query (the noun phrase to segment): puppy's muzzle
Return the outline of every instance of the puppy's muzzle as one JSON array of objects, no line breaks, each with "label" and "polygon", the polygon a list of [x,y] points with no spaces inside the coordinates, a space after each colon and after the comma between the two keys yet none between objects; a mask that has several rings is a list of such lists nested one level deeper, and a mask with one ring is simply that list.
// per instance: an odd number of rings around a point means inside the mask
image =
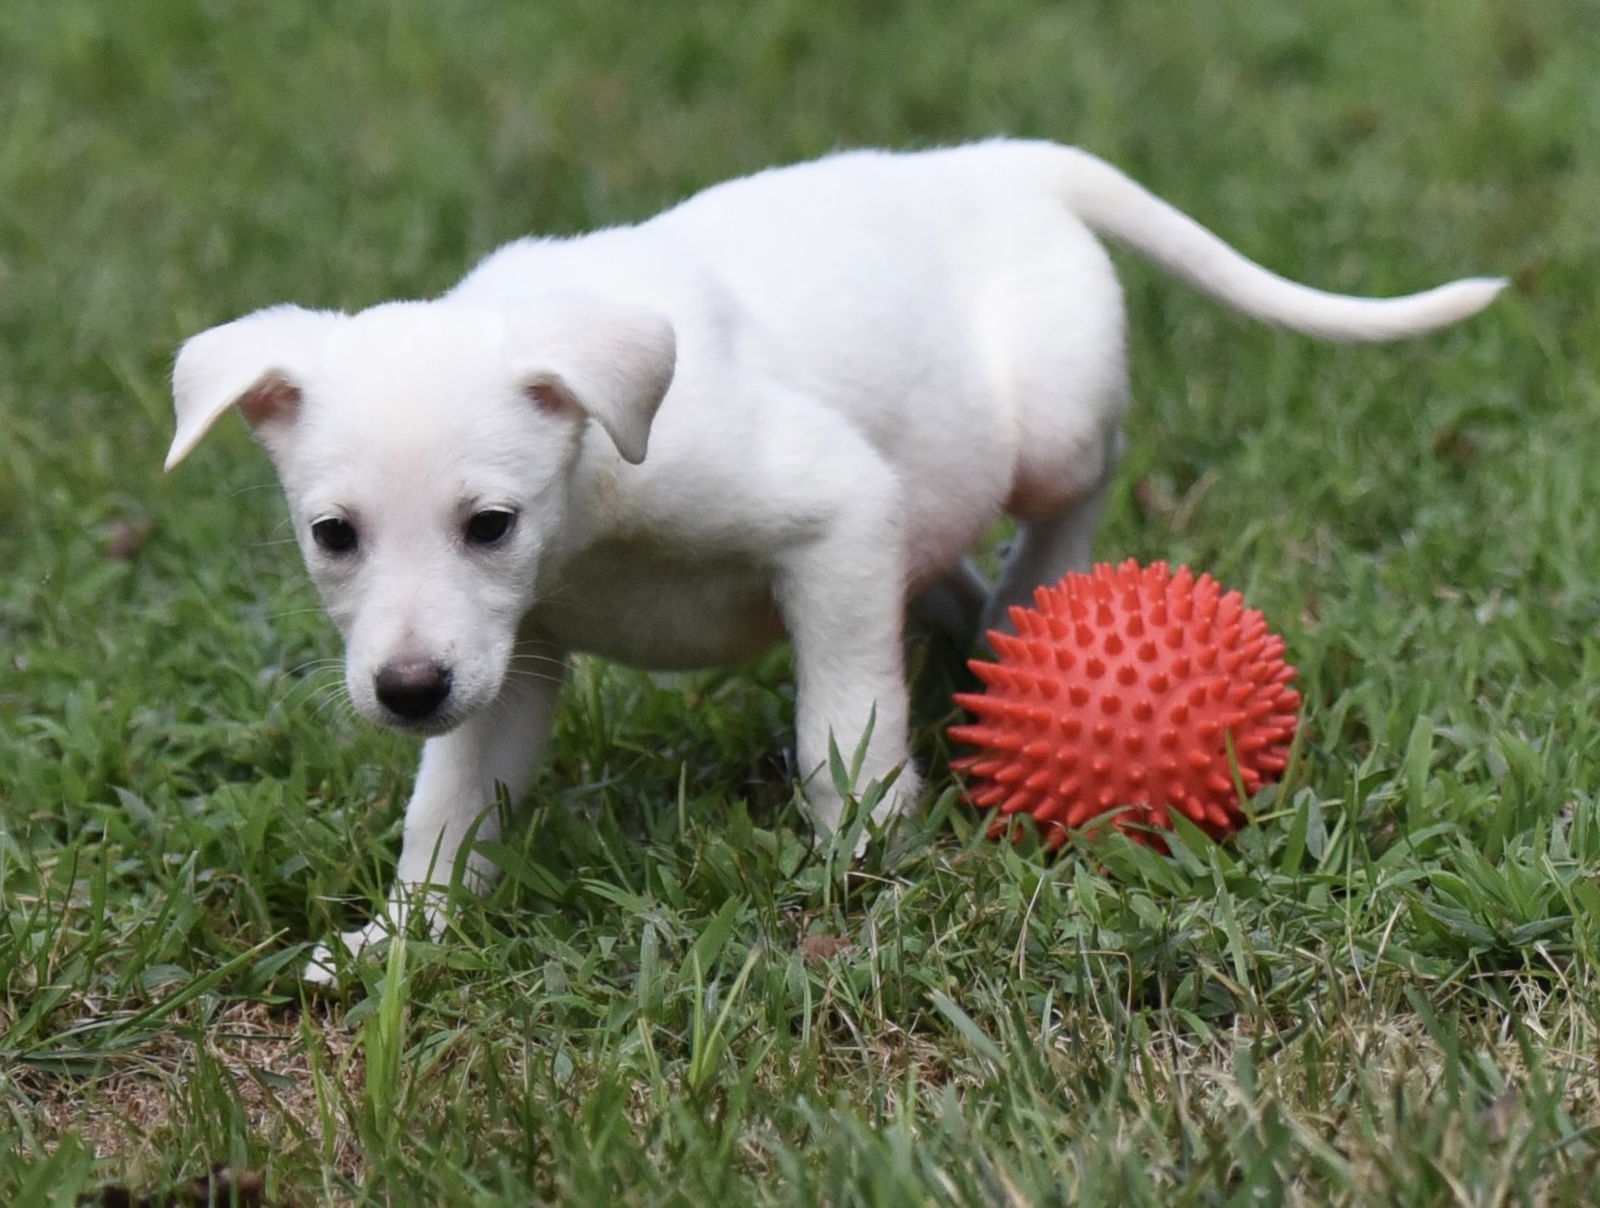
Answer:
[{"label": "puppy's muzzle", "polygon": [[404,723],[425,723],[433,719],[450,695],[453,677],[451,669],[432,660],[408,659],[387,663],[378,670],[374,678],[375,695],[380,704]]}]

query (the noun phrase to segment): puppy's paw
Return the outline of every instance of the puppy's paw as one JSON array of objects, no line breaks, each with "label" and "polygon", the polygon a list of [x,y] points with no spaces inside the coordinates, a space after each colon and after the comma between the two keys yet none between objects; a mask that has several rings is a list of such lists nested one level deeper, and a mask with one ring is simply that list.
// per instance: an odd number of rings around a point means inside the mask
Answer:
[{"label": "puppy's paw", "polygon": [[302,971],[301,979],[308,984],[320,986],[333,986],[338,984],[339,977],[332,949],[325,943],[319,943],[314,949]]},{"label": "puppy's paw", "polygon": [[353,958],[378,941],[387,938],[390,933],[387,923],[375,921],[360,929],[342,933],[330,943],[320,943],[314,949],[302,972],[302,980],[313,985],[336,986],[342,981],[342,968]]},{"label": "puppy's paw", "polygon": [[[840,844],[848,839],[850,843],[850,861],[860,861],[875,838],[887,837],[901,819],[916,811],[921,784],[917,775],[902,773],[899,779],[885,787],[880,797],[874,785],[863,800],[846,803],[842,800],[830,804],[833,808],[814,812],[813,842],[821,849],[832,849],[837,856]],[[871,810],[867,818],[861,817],[860,811],[869,805]]]},{"label": "puppy's paw", "polygon": [[443,891],[435,886],[399,886],[392,895],[383,913],[362,928],[341,933],[332,941],[317,945],[302,972],[302,980],[315,985],[338,985],[342,979],[342,971],[352,960],[374,945],[406,930],[410,922],[419,918],[425,926],[428,938],[437,942],[444,933],[446,922]]}]

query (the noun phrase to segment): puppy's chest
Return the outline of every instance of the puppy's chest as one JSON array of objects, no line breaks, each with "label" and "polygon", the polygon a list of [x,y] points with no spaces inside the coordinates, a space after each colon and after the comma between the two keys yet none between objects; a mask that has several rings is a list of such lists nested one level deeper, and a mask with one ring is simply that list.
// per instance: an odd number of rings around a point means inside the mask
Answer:
[{"label": "puppy's chest", "polygon": [[593,549],[568,561],[546,586],[529,617],[535,627],[567,649],[588,652],[647,669],[680,670],[732,662],[752,656],[785,634],[773,596],[771,572],[744,558],[679,559],[644,546],[620,543]]}]

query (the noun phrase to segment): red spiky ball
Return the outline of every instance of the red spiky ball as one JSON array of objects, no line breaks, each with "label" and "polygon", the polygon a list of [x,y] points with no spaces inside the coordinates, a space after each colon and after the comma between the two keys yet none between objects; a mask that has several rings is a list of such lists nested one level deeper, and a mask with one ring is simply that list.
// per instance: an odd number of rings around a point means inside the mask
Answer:
[{"label": "red spiky ball", "polygon": [[1052,847],[1102,815],[1118,810],[1112,824],[1152,843],[1149,828],[1171,828],[1170,811],[1178,810],[1216,839],[1244,824],[1233,772],[1250,795],[1283,773],[1296,724],[1300,695],[1288,686],[1295,670],[1283,660],[1284,644],[1237,592],[1224,592],[1213,578],[1157,562],[1141,569],[1132,559],[1116,567],[1104,563],[1035,593],[1036,607],[1009,610],[1016,634],[989,634],[999,661],[969,663],[988,690],[954,697],[979,720],[950,728],[950,737],[979,751],[956,761],[974,805],[999,810],[995,832],[1008,830],[1011,815],[1030,814]]}]

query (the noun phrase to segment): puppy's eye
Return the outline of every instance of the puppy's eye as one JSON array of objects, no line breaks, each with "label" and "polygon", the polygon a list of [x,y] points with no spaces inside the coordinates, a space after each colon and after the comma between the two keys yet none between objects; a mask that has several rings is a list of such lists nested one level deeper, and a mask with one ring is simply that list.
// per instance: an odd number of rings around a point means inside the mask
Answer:
[{"label": "puppy's eye", "polygon": [[486,509],[473,514],[464,526],[464,537],[469,544],[484,546],[493,545],[500,541],[511,531],[515,521],[515,513],[504,509]]},{"label": "puppy's eye", "polygon": [[353,552],[357,547],[359,538],[354,525],[341,518],[333,517],[320,520],[313,524],[311,530],[314,541],[325,552],[335,555],[341,555]]}]

